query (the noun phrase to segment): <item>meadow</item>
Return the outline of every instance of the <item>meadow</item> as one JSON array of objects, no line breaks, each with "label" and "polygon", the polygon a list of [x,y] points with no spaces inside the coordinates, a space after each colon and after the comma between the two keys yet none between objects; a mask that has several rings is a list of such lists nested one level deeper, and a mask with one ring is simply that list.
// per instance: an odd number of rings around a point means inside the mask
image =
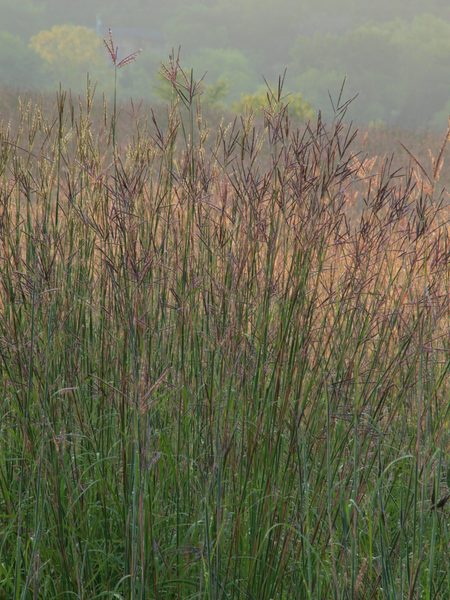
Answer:
[{"label": "meadow", "polygon": [[173,61],[164,72],[173,86],[173,99],[164,113],[146,115],[112,104],[97,105],[90,89],[79,102],[60,90],[52,109],[23,101],[13,125],[3,122],[0,135],[0,599],[203,599],[213,600],[369,599],[444,599],[450,597],[448,566],[449,528],[449,203],[441,182],[450,130],[426,160],[411,153],[400,170],[389,157],[368,158],[353,149],[364,145],[349,122],[350,105],[337,98],[334,120],[293,124],[281,87],[270,91],[264,116],[245,115],[212,123],[202,114],[198,84]]}]

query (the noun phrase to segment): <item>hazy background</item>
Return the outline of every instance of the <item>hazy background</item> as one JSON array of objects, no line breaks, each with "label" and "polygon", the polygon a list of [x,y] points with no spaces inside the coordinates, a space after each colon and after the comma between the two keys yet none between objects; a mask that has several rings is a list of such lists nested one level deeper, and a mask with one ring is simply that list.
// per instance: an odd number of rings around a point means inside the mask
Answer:
[{"label": "hazy background", "polygon": [[167,90],[157,75],[161,62],[166,60],[171,48],[181,46],[182,64],[200,77],[206,71],[205,101],[223,108],[235,108],[243,95],[258,92],[264,85],[263,76],[272,83],[287,68],[286,91],[300,93],[315,109],[330,110],[328,90],[335,96],[343,80],[347,76],[347,97],[358,91],[359,97],[353,104],[351,115],[357,123],[376,123],[413,129],[444,129],[450,111],[450,0],[275,0],[167,0],[163,2],[153,0],[0,0],[0,87],[12,89],[55,90],[60,82],[76,91],[84,89],[87,70],[100,90],[110,93],[112,84],[112,70],[101,41],[110,26],[119,48],[119,57],[135,49],[143,48],[138,60],[119,72],[119,91],[122,97],[144,98],[154,102],[163,100]]}]

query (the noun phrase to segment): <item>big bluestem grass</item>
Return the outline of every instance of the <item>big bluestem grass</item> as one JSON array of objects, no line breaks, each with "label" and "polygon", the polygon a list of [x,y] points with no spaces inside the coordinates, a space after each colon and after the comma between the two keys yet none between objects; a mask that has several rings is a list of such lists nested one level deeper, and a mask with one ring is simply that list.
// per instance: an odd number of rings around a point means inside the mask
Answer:
[{"label": "big bluestem grass", "polygon": [[259,128],[250,115],[211,127],[202,118],[196,84],[174,57],[164,72],[175,88],[165,123],[154,116],[122,145],[103,124],[116,128],[116,107],[100,126],[92,119],[92,95],[77,106],[61,91],[54,119],[47,119],[37,106],[23,105],[19,126],[1,130],[0,179],[0,598],[126,598],[185,599],[448,598],[450,585],[446,559],[448,547],[449,248],[448,198],[430,183],[439,173],[422,174],[414,161],[399,174],[388,160],[376,166],[354,153],[355,131],[345,123],[346,104],[336,106],[336,118],[329,126],[319,118],[299,129],[291,125],[279,86]]},{"label": "big bluestem grass", "polygon": [[108,29],[108,37],[103,40],[105,48],[108,54],[114,69],[113,101],[113,106],[111,124],[111,131],[113,151],[115,153],[116,146],[117,122],[117,103],[118,71],[123,68],[133,63],[139,55],[140,50],[130,53],[119,60],[119,48],[115,43],[111,29]]}]

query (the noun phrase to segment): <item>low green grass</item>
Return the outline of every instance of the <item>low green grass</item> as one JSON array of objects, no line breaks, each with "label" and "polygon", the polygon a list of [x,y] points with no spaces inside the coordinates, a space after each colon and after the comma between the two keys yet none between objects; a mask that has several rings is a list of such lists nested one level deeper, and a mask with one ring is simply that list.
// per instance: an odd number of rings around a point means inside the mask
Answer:
[{"label": "low green grass", "polygon": [[279,91],[272,96],[263,127],[255,128],[250,116],[211,129],[199,112],[194,81],[180,78],[165,121],[138,122],[125,141],[118,114],[105,111],[103,123],[93,122],[91,94],[77,107],[60,92],[53,118],[44,118],[38,108],[24,107],[18,128],[2,127],[0,146],[0,598],[9,599],[301,599],[444,599],[450,596],[448,568],[449,284],[448,212],[429,175],[421,182],[409,172],[391,172],[387,161],[377,173],[364,174],[360,158],[352,153],[354,131],[345,125],[346,106],[337,106],[335,122],[292,128]]}]

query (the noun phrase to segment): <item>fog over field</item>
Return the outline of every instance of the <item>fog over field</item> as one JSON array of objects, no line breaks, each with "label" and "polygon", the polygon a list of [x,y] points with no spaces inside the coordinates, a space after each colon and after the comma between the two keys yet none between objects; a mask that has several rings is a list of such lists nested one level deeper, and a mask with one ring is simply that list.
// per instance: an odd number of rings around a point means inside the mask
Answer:
[{"label": "fog over field", "polygon": [[142,48],[138,63],[121,74],[120,89],[122,96],[142,97],[156,102],[165,94],[157,75],[161,61],[165,61],[171,49],[181,47],[183,65],[200,76],[207,72],[205,96],[210,102],[230,107],[244,94],[253,93],[264,86],[263,76],[273,82],[287,68],[286,91],[300,92],[314,108],[330,111],[328,92],[335,94],[346,76],[348,95],[360,94],[352,109],[352,117],[358,122],[373,122],[410,128],[443,128],[450,112],[450,3],[446,0],[221,0],[168,0],[164,3],[154,0],[77,0],[0,0],[0,79],[3,86],[52,90],[61,82],[72,89],[83,89],[87,70],[102,90],[107,90],[111,79],[101,41],[110,27],[121,51],[125,52]]}]

